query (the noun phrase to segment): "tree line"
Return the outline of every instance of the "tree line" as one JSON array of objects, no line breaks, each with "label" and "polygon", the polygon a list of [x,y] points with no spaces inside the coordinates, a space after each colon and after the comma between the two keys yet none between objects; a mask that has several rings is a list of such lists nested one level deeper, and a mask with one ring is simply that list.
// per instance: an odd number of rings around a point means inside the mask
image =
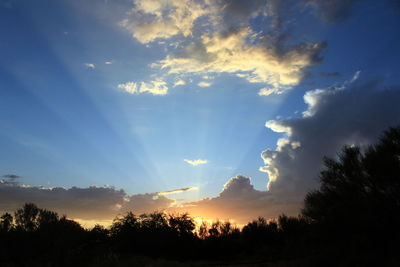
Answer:
[{"label": "tree line", "polygon": [[397,250],[400,239],[400,127],[386,130],[377,144],[364,148],[345,146],[335,159],[324,158],[325,169],[320,173],[320,188],[310,192],[305,196],[303,209],[297,217],[282,215],[275,219],[270,220],[260,217],[250,222],[240,229],[228,222],[216,221],[209,225],[203,222],[198,228],[190,214],[167,214],[160,212],[136,215],[131,212],[116,218],[108,229],[98,225],[90,229],[85,229],[78,223],[52,211],[39,208],[34,203],[28,203],[13,213],[4,213],[0,218],[0,266],[128,266],[132,259],[146,259],[139,265],[145,265],[156,258],[183,264],[198,262],[250,263],[262,266],[275,263],[281,266],[400,266],[400,256]]}]

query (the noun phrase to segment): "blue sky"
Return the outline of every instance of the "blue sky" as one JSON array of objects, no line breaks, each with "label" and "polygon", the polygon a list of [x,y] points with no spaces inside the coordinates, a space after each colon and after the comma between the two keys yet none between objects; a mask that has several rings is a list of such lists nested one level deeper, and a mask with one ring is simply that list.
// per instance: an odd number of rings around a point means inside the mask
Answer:
[{"label": "blue sky", "polygon": [[[0,148],[0,174],[18,174],[20,183],[38,187],[70,187],[112,186],[131,195],[165,191],[188,187],[198,188],[173,198],[197,201],[205,197],[217,197],[229,179],[239,174],[251,177],[251,190],[266,192],[271,168],[258,169],[271,163],[261,154],[265,149],[279,150],[278,139],[287,136],[293,147],[298,130],[290,134],[264,125],[271,120],[294,129],[306,120],[302,113],[313,106],[304,102],[305,93],[318,89],[350,87],[353,82],[360,88],[373,81],[378,81],[380,88],[396,87],[399,82],[399,10],[392,1],[327,1],[324,5],[313,0],[295,1],[250,1],[246,4],[239,1],[131,1],[126,0],[104,1],[99,0],[83,1],[31,1],[0,1]],[[344,133],[338,142],[346,142],[357,133],[366,132],[377,121],[371,121],[371,125]],[[381,128],[376,128],[373,136],[356,139],[372,141],[384,126],[399,123],[396,117],[384,123],[387,116],[383,113]],[[195,167],[183,159],[207,161]],[[313,104],[327,95],[310,94]],[[332,154],[339,145],[320,153]],[[331,122],[341,128],[341,119]],[[392,114],[398,111],[389,108],[387,112]],[[360,71],[358,79],[351,79]],[[341,110],[347,107],[336,106]]]}]

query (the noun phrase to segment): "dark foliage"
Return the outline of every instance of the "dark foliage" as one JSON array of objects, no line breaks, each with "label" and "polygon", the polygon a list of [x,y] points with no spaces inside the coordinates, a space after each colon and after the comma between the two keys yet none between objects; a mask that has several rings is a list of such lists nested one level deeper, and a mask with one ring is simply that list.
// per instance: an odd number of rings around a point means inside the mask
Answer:
[{"label": "dark foliage", "polygon": [[6,213],[0,216],[0,266],[112,266],[177,265],[196,262],[217,265],[223,261],[225,265],[230,263],[255,266],[277,265],[282,266],[400,266],[400,257],[397,252],[397,244],[400,238],[400,128],[392,128],[385,132],[378,144],[363,150],[357,147],[344,147],[337,159],[324,159],[325,169],[320,174],[321,184],[320,188],[307,194],[304,203],[304,207],[299,217],[280,216],[276,219],[267,221],[263,216],[247,224],[240,230],[229,222],[216,221],[210,225],[203,223],[197,229],[193,219],[187,214],[167,214],[160,212],[138,215],[129,212],[123,216],[117,217],[109,229],[97,225],[91,229],[84,229],[76,222],[54,212],[39,208],[35,204],[27,203],[13,214]]},{"label": "dark foliage", "polygon": [[396,251],[400,235],[399,227],[400,223],[400,128],[389,128],[381,138],[378,144],[369,147],[363,152],[360,148],[345,146],[339,155],[337,160],[324,158],[326,169],[320,173],[321,185],[320,189],[307,194],[302,212],[305,217],[311,224],[313,228],[314,239],[316,246],[323,246],[332,253],[334,251],[342,255],[341,259],[358,261],[363,258],[365,264],[371,264],[382,265],[382,260],[400,262]]}]

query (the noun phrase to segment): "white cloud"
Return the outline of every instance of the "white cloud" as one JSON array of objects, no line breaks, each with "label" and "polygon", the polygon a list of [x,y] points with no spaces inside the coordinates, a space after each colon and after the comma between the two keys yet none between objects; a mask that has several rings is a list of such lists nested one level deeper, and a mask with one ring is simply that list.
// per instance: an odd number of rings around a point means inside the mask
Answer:
[{"label": "white cloud", "polygon": [[197,165],[207,164],[208,162],[207,160],[199,159],[194,160],[184,159],[185,162],[193,166],[199,166]]},{"label": "white cloud", "polygon": [[163,196],[173,194],[177,194],[189,191],[198,190],[199,188],[195,186],[191,186],[193,187],[188,187],[177,189],[161,192],[158,192],[159,197],[160,196]]},{"label": "white cloud", "polygon": [[[289,40],[287,34],[280,33],[281,27],[284,23],[282,13],[288,8],[287,1],[270,1],[266,2],[261,0],[247,1],[232,1],[222,0],[218,1],[200,0],[133,0],[134,6],[127,17],[121,21],[120,25],[130,31],[133,37],[143,44],[147,44],[158,39],[164,39],[157,44],[171,48],[171,43],[177,50],[167,55],[164,59],[151,65],[167,76],[178,76],[182,74],[188,74],[206,77],[220,73],[227,73],[241,77],[252,83],[258,83],[268,85],[257,92],[261,96],[284,93],[300,83],[307,68],[321,61],[319,55],[325,44],[320,42],[305,43]],[[272,19],[270,26],[278,30],[275,34],[256,32],[252,27],[250,20],[260,15]],[[199,86],[209,86],[204,80]]]},{"label": "white cloud", "polygon": [[198,83],[198,86],[201,87],[208,87],[212,85],[212,83],[210,82],[202,81]]},{"label": "white cloud", "polygon": [[149,94],[156,95],[165,95],[167,94],[169,89],[166,82],[162,80],[153,80],[148,83],[142,82],[138,83],[134,82],[130,82],[119,84],[118,87],[122,89],[126,92],[132,94],[151,93]]},{"label": "white cloud", "polygon": [[106,61],[105,63],[106,65],[110,65],[114,63],[111,61]]},{"label": "white cloud", "polygon": [[258,93],[258,95],[263,96],[267,96],[273,94],[279,94],[283,93],[283,91],[276,88],[261,88]]},{"label": "white cloud", "polygon": [[96,68],[95,67],[95,64],[91,63],[84,63],[85,67],[92,69]]},{"label": "white cloud", "polygon": [[160,38],[167,39],[179,34],[181,34],[186,37],[191,36],[195,21],[202,16],[208,14],[210,9],[206,3],[192,0],[134,0],[135,7],[131,10],[129,17],[121,21],[120,25],[122,26],[131,32],[133,37],[142,43],[148,43]]},{"label": "white cloud", "polygon": [[280,133],[286,133],[289,137],[292,133],[292,129],[291,127],[284,124],[279,121],[274,120],[270,120],[266,122],[265,126],[268,128],[269,128],[275,132]]},{"label": "white cloud", "polygon": [[298,84],[303,77],[304,70],[317,62],[317,56],[324,47],[324,44],[319,43],[309,44],[301,44],[294,46],[281,53],[276,53],[276,47],[269,47],[260,40],[256,44],[247,42],[247,39],[254,34],[249,28],[244,28],[240,30],[229,34],[202,35],[199,43],[187,45],[182,52],[175,56],[170,56],[165,59],[160,61],[158,65],[163,69],[167,70],[169,74],[178,74],[189,73],[196,74],[219,73],[231,73],[243,78],[252,83],[261,83],[268,84],[271,89],[262,89],[259,94],[264,95],[275,93],[280,94]]},{"label": "white cloud", "polygon": [[183,80],[181,79],[179,80],[174,83],[174,87],[177,86],[184,85],[187,83]]}]

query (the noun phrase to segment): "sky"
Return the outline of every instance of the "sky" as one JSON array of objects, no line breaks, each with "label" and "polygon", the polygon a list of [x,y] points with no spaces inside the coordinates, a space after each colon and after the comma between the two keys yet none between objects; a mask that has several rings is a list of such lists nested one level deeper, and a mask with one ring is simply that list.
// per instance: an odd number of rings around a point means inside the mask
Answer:
[{"label": "sky", "polygon": [[0,211],[13,211],[26,202],[33,202],[44,208],[55,210],[83,222],[106,222],[129,210],[138,213],[162,210],[169,212],[188,212],[195,217],[229,219],[242,224],[261,215],[271,219],[282,213],[294,215],[299,213],[305,194],[318,186],[318,174],[323,168],[322,158],[326,156],[335,158],[344,144],[365,147],[376,142],[383,130],[400,124],[400,51],[400,4],[394,0],[377,1],[373,0],[252,0],[248,1],[230,0],[0,0]]}]

